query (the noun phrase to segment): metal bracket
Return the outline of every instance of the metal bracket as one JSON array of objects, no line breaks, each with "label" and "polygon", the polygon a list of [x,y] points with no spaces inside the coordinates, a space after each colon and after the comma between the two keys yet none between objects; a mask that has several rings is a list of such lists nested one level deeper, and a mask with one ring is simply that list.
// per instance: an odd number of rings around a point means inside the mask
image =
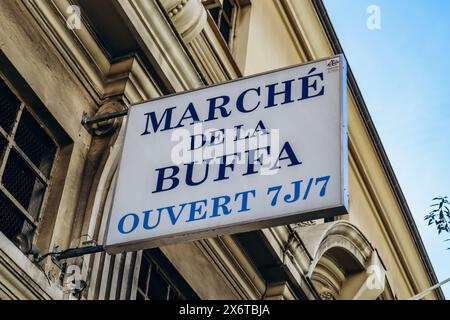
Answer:
[{"label": "metal bracket", "polygon": [[[55,245],[52,252],[47,253],[35,259],[35,263],[38,263],[42,261],[47,257],[51,256],[51,260],[60,270],[60,274],[59,279],[62,284],[64,280],[66,275],[68,265],[66,259],[74,258],[90,254],[93,254],[106,251],[102,245],[96,245],[94,241],[88,241],[84,242],[84,246],[76,248],[71,248],[61,251],[58,245]],[[86,287],[86,281],[81,280],[82,284],[82,288],[75,289],[74,294],[80,294]]]},{"label": "metal bracket", "polygon": [[56,264],[60,269],[64,269],[64,264],[62,261],[67,259],[74,258],[90,254],[93,254],[106,251],[102,245],[91,245],[89,246],[74,248],[70,248],[63,251],[59,250],[59,246],[55,246],[53,251],[45,254],[39,257],[34,261],[38,263],[45,259],[46,257],[51,256],[52,262]]},{"label": "metal bracket", "polygon": [[96,246],[91,246],[76,248],[70,248],[65,250],[61,252],[55,256],[55,259],[59,261],[68,259],[96,253],[102,252],[106,251],[102,245],[94,245]]},{"label": "metal bracket", "polygon": [[[113,125],[110,120],[117,119],[115,118],[123,117],[128,115],[128,110],[123,110],[115,112],[100,115],[89,118],[87,113],[83,112],[81,123],[88,132],[98,134],[96,135],[101,135],[109,132],[110,128],[114,126]],[[109,126],[107,123],[105,126],[97,126],[103,122],[109,122]],[[104,128],[101,127],[106,127],[106,131]],[[95,128],[94,125],[97,125]]]}]

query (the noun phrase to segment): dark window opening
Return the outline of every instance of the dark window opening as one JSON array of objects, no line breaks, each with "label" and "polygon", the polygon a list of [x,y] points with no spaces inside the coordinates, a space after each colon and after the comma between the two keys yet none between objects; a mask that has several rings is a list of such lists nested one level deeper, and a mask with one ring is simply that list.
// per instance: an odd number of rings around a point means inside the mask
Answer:
[{"label": "dark window opening", "polygon": [[198,300],[199,298],[193,290],[159,249],[152,249],[143,251],[141,264],[138,282],[138,286],[136,300]]},{"label": "dark window opening", "polygon": [[21,104],[17,98],[9,89],[6,84],[0,78],[0,115],[1,113],[0,122],[0,126],[6,133],[10,133],[13,125],[16,118],[17,113]]},{"label": "dark window opening", "polygon": [[23,114],[16,133],[15,138],[17,144],[20,148],[39,170],[47,177],[49,176],[56,150],[56,146],[54,143],[39,124],[26,109]]},{"label": "dark window opening", "polygon": [[14,149],[11,149],[1,181],[2,184],[6,189],[20,204],[24,208],[31,214],[34,219],[37,219],[45,190],[45,186],[28,166],[24,159],[20,157]]},{"label": "dark window opening", "polygon": [[13,241],[20,235],[24,235],[31,241],[39,222],[40,215],[44,205],[46,192],[48,188],[51,171],[57,150],[57,145],[30,110],[13,92],[4,81],[0,78],[0,203],[0,231],[8,238]]},{"label": "dark window opening", "polygon": [[235,19],[237,6],[233,0],[204,0],[203,3],[205,7],[209,12],[211,16],[218,28],[222,36],[230,48],[233,39]]}]

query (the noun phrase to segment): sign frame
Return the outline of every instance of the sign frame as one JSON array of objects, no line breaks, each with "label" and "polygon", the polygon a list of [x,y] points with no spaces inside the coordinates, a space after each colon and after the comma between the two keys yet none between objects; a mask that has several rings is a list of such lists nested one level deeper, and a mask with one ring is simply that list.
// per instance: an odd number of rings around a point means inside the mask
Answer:
[{"label": "sign frame", "polygon": [[206,228],[193,231],[176,233],[169,236],[165,235],[149,239],[129,241],[118,244],[108,245],[109,234],[112,212],[116,198],[116,193],[118,186],[118,176],[122,166],[125,141],[128,130],[129,121],[126,123],[123,140],[119,153],[119,163],[117,167],[108,219],[106,226],[103,246],[108,254],[115,254],[123,252],[128,252],[158,247],[186,241],[192,241],[224,235],[228,235],[295,223],[319,219],[331,218],[336,216],[348,214],[349,201],[348,186],[348,130],[347,107],[347,62],[344,54],[338,54],[329,57],[268,71],[215,84],[181,92],[179,92],[139,102],[130,105],[126,115],[128,116],[133,108],[149,102],[153,102],[172,97],[191,94],[201,90],[224,86],[229,84],[243,80],[250,79],[282,71],[288,70],[338,58],[340,62],[339,67],[339,77],[340,81],[339,85],[340,99],[339,103],[340,125],[340,205],[336,206],[322,207],[318,209],[307,212],[293,212],[288,214],[284,214],[277,218],[262,218],[248,222],[244,222],[217,228]]}]

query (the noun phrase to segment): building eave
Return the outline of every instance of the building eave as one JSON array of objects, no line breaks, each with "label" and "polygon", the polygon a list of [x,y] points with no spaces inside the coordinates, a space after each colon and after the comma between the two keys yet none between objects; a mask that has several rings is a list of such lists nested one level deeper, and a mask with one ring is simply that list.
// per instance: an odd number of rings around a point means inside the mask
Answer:
[{"label": "building eave", "polygon": [[[438,280],[428,255],[409,207],[391,164],[382,143],[356,80],[350,66],[348,66],[348,86],[355,100],[357,108],[360,113],[371,140],[397,200],[401,209],[402,213],[428,275],[430,281],[433,285],[438,283]],[[315,9],[334,53],[335,54],[345,54],[328,14],[324,4],[322,0],[312,0]],[[435,292],[439,299],[446,300],[441,288],[437,288]]]}]

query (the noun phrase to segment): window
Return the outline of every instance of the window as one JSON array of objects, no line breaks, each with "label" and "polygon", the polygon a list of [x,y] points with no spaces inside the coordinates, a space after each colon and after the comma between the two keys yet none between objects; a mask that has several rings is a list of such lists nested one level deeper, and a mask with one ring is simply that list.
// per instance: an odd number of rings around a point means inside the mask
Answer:
[{"label": "window", "polygon": [[53,164],[57,150],[57,145],[33,114],[32,110],[21,101],[0,77],[0,232],[14,242],[19,235],[24,235],[30,242],[38,225],[40,216],[43,209]]},{"label": "window", "polygon": [[197,295],[165,257],[159,249],[151,249],[143,251],[139,277],[137,295],[137,300],[195,300],[199,299]]},{"label": "window", "polygon": [[208,10],[216,24],[221,34],[230,48],[232,43],[233,38],[237,7],[234,0],[204,0],[203,2],[206,9]]}]

